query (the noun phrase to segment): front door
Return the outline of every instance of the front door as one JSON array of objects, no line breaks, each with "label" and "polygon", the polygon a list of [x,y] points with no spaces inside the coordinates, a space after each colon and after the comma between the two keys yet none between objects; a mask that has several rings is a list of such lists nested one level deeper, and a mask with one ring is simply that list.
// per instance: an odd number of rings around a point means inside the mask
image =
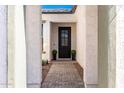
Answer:
[{"label": "front door", "polygon": [[59,32],[59,36],[58,34],[59,38],[58,42],[59,41],[58,43],[59,45],[59,52],[58,50],[59,54],[59,58],[70,58],[71,56],[71,27],[60,27],[58,28]]}]

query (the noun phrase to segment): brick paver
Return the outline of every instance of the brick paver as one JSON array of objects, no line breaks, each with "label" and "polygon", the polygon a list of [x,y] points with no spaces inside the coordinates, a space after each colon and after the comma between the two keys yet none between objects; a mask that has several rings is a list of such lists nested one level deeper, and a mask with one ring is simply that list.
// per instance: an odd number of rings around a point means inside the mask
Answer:
[{"label": "brick paver", "polygon": [[44,81],[43,82],[41,87],[44,88],[83,88],[84,86],[83,80],[81,78],[78,72],[73,63],[74,62],[54,62],[51,67]]}]

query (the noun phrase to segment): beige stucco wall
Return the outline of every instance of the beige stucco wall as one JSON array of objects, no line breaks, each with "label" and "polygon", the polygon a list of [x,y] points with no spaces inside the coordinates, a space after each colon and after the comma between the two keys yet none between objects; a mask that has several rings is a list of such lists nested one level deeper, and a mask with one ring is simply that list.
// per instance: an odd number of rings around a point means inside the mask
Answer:
[{"label": "beige stucco wall", "polygon": [[108,78],[109,82],[108,80],[108,86],[109,88],[113,88],[116,87],[116,27],[117,23],[116,18],[116,6],[108,6],[109,8],[109,34],[108,32],[109,38],[108,53]]},{"label": "beige stucco wall", "polygon": [[115,13],[115,7],[113,6],[98,6],[98,20],[99,18],[98,23],[98,67],[99,87],[115,87],[115,82],[116,68],[115,70],[116,66],[116,61],[115,57],[116,59],[115,52],[116,47],[115,44],[116,43],[115,36],[116,25],[115,22],[116,24]]},{"label": "beige stucco wall", "polygon": [[76,13],[75,13],[77,17],[77,46],[76,44],[77,48],[77,60],[84,70],[84,77],[82,77],[84,80],[85,86],[88,87],[97,87],[98,76],[97,73],[97,30],[98,32],[97,23],[97,6],[77,6]]},{"label": "beige stucco wall", "polygon": [[13,6],[8,6],[8,87],[14,87],[14,11],[15,7]]},{"label": "beige stucco wall", "polygon": [[39,87],[41,86],[42,76],[42,69],[41,60],[42,54],[41,56],[42,51],[41,42],[41,30],[42,32],[41,23],[42,25],[41,16],[41,10],[40,6],[32,5],[28,6],[26,6],[25,9],[26,17],[25,15],[26,21],[25,19],[26,23],[26,51],[27,57],[26,55],[27,61],[26,59],[27,63],[27,87]]},{"label": "beige stucco wall", "polygon": [[41,17],[42,15],[42,20],[47,20],[53,22],[76,22],[76,15],[72,14],[42,14]]},{"label": "beige stucco wall", "polygon": [[[51,26],[51,53],[53,49],[56,49],[58,52],[58,27],[62,26],[61,27],[63,26],[64,27],[71,27],[71,48],[72,50],[76,50],[76,24],[74,23],[52,23]],[[57,55],[57,60],[58,58],[58,53]],[[51,57],[52,59],[52,54]]]},{"label": "beige stucco wall", "polygon": [[27,65],[26,60],[26,43],[25,34],[24,19],[24,10],[23,5],[19,5],[21,6],[15,6],[15,15],[14,20],[15,18],[14,23],[14,87],[16,88],[20,88],[20,87],[22,88],[26,88],[26,75],[27,77],[26,73],[27,75],[26,70],[26,63]]},{"label": "beige stucco wall", "polygon": [[51,49],[51,32],[52,34],[51,29],[51,22],[46,20],[47,21],[43,22],[43,52],[45,53],[42,53],[42,59],[45,60],[51,61],[51,51],[50,53]]},{"label": "beige stucco wall", "polygon": [[85,82],[87,87],[97,87],[98,81],[98,68],[97,70],[98,66],[97,55],[97,51],[98,41],[97,43],[98,37],[97,39],[98,35],[98,19],[97,12],[98,14],[97,7],[98,6],[94,6],[90,5],[91,6],[86,6],[86,51],[85,49],[86,53],[86,59],[84,69],[84,82]]},{"label": "beige stucco wall", "polygon": [[77,25],[76,23],[77,27],[76,31],[77,29],[77,35],[76,33],[77,37],[76,35],[77,39],[77,46],[76,44],[77,50],[76,48],[77,52],[77,60],[82,67],[83,69],[84,67],[85,58],[86,54],[85,56],[86,43],[85,45],[86,41],[86,31],[85,33],[86,29],[86,19],[85,21],[86,17],[85,10],[85,6],[78,6],[75,12],[75,14],[77,17]]}]

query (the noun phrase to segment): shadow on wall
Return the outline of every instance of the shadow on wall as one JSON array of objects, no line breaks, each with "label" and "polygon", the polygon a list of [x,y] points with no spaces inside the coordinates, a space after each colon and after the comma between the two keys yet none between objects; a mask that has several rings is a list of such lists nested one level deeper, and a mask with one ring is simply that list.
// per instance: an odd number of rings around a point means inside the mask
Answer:
[{"label": "shadow on wall", "polygon": [[[115,10],[115,6],[107,6],[103,5],[105,6],[98,6],[98,76],[99,87],[115,87],[115,71],[116,73],[115,69],[113,70],[110,68],[115,68],[116,65],[112,65],[115,64],[115,60],[113,61],[112,61],[115,57],[115,53],[114,51],[115,47],[114,45],[110,47],[111,44],[115,43],[115,37],[114,33],[115,35],[114,28],[111,34],[111,29],[116,27],[112,26],[111,27],[112,22],[113,22],[115,22],[111,20],[113,20],[113,17],[111,13],[114,13],[112,9],[114,8]],[[112,38],[112,41],[109,39]],[[113,23],[114,24],[116,23]]]}]

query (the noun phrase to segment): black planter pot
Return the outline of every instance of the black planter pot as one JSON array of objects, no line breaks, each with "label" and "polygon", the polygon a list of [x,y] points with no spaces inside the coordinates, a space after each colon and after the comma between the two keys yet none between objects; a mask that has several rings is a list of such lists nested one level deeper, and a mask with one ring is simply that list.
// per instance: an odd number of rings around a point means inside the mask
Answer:
[{"label": "black planter pot", "polygon": [[53,60],[56,60],[56,55],[53,55]]},{"label": "black planter pot", "polygon": [[72,60],[76,60],[76,56],[74,55],[72,55]]}]

